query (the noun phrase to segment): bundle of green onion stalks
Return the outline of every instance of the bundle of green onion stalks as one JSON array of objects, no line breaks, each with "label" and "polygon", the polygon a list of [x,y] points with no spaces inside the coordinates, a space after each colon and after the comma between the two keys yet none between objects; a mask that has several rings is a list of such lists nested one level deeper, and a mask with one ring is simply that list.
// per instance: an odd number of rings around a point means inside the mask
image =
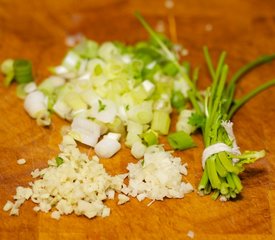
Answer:
[{"label": "bundle of green onion stalks", "polygon": [[[204,51],[205,57],[210,73],[212,80],[212,84],[207,88],[203,103],[204,107],[203,109],[196,107],[196,113],[191,116],[189,122],[197,126],[202,130],[205,147],[202,158],[202,166],[204,170],[203,175],[199,184],[198,189],[203,195],[213,192],[212,198],[216,199],[221,195],[221,200],[225,200],[236,197],[240,193],[243,188],[240,179],[238,175],[244,170],[244,165],[255,161],[265,156],[265,151],[246,151],[241,154],[234,135],[233,128],[233,124],[230,120],[233,115],[241,106],[258,93],[270,87],[275,85],[275,79],[267,82],[253,90],[246,95],[239,99],[233,99],[237,81],[241,79],[242,76],[253,68],[262,64],[266,63],[275,59],[275,55],[261,57],[243,67],[233,75],[233,77],[227,82],[228,71],[228,67],[225,63],[226,52],[221,53],[216,70],[213,65],[207,48],[205,46]],[[198,106],[198,102],[193,98],[193,106]],[[193,96],[190,91],[190,96]]]}]

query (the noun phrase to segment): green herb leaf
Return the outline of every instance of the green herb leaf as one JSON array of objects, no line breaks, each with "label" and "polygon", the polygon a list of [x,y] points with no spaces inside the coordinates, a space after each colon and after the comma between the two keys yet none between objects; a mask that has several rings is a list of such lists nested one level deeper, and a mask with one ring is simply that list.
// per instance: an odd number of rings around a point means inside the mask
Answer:
[{"label": "green herb leaf", "polygon": [[182,109],[186,104],[187,101],[183,94],[179,91],[173,91],[171,99],[171,102],[172,106],[178,110]]},{"label": "green herb leaf", "polygon": [[196,127],[204,129],[202,128],[204,128],[206,119],[204,115],[196,113],[193,113],[190,117],[188,123]]}]

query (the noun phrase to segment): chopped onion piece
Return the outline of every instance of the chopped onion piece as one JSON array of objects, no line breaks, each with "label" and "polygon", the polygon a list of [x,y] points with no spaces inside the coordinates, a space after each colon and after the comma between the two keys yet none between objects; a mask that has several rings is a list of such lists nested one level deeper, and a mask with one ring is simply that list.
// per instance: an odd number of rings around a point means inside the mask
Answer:
[{"label": "chopped onion piece", "polygon": [[194,112],[194,110],[185,109],[181,111],[177,122],[176,125],[176,130],[179,131],[183,131],[189,134],[193,133],[196,129],[196,127],[188,123],[189,119]]},{"label": "chopped onion piece", "polygon": [[40,91],[34,91],[27,95],[24,102],[24,107],[27,112],[31,117],[36,118],[40,111],[47,111],[47,99],[45,95]]},{"label": "chopped onion piece", "polygon": [[76,140],[81,142],[87,145],[94,147],[96,144],[100,136],[100,126],[94,122],[87,119],[81,118],[74,118],[71,126],[71,130],[69,134]]},{"label": "chopped onion piece", "polygon": [[104,123],[112,123],[114,120],[117,112],[115,103],[109,100],[100,100],[99,98],[99,100],[93,103],[91,111],[91,117],[93,117],[100,121],[101,121]]},{"label": "chopped onion piece", "polygon": [[57,100],[53,107],[54,112],[57,114],[62,118],[66,119],[71,120],[70,114],[72,110],[63,100]]},{"label": "chopped onion piece", "polygon": [[25,93],[30,94],[28,93],[34,92],[37,88],[36,84],[33,82],[29,82],[31,83],[27,83],[24,88]]},{"label": "chopped onion piece", "polygon": [[108,134],[103,137],[107,137],[113,139],[117,141],[119,141],[119,140],[121,136],[121,134],[117,133],[109,132]]},{"label": "chopped onion piece", "polygon": [[131,154],[137,159],[139,159],[143,157],[146,149],[146,146],[140,142],[135,142],[132,146],[131,150]]},{"label": "chopped onion piece", "polygon": [[105,136],[104,136],[102,140],[98,142],[95,146],[95,153],[100,157],[105,158],[109,158],[111,157],[120,150],[121,146],[121,144],[115,139],[107,135]]},{"label": "chopped onion piece", "polygon": [[109,42],[104,42],[106,43],[103,43],[100,47],[98,51],[98,55],[103,59],[107,61],[115,57],[119,53],[118,49],[113,43]]}]

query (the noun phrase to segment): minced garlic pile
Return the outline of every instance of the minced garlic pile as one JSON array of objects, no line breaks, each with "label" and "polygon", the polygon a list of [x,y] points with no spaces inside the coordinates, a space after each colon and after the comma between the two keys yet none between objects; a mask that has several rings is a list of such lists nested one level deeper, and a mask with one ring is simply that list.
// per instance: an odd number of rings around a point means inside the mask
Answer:
[{"label": "minced garlic pile", "polygon": [[[127,168],[129,173],[112,176],[108,175],[103,165],[99,163],[99,159],[96,155],[89,159],[87,155],[80,152],[74,139],[70,135],[65,135],[62,142],[59,147],[61,152],[58,156],[63,162],[59,165],[55,158],[48,161],[49,166],[41,170],[37,169],[32,172],[33,178],[38,178],[27,187],[18,186],[14,197],[15,202],[7,201],[3,209],[5,211],[10,211],[10,215],[19,215],[19,208],[26,200],[30,199],[37,204],[34,208],[34,211],[51,212],[51,217],[55,219],[59,219],[61,215],[66,215],[74,213],[77,215],[83,215],[89,218],[97,216],[105,217],[110,215],[110,209],[103,203],[107,199],[114,199],[116,191],[118,194],[118,204],[123,204],[130,200],[129,196],[134,197],[141,201],[147,198],[154,200],[162,200],[166,197],[171,198],[183,198],[185,193],[193,191],[191,184],[182,182],[182,174],[187,175],[186,164],[181,164],[181,159],[174,157],[160,146],[152,146],[147,148],[144,155],[144,159],[139,161],[135,164],[130,162]],[[124,184],[124,178],[129,177],[129,185]]]}]

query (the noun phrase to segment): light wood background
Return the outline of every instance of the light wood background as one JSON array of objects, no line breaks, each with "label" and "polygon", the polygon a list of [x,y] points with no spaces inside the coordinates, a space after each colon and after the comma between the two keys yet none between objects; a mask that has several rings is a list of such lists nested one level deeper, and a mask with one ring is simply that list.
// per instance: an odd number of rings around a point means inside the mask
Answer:
[{"label": "light wood background", "polygon": [[[64,217],[59,221],[50,218],[50,214],[36,213],[32,210],[34,203],[26,202],[21,209],[19,217],[11,217],[0,209],[0,239],[158,239],[189,239],[186,235],[189,230],[195,231],[195,239],[275,239],[275,123],[275,87],[257,96],[242,108],[233,119],[238,142],[242,150],[249,149],[253,150],[267,149],[267,156],[249,167],[242,175],[244,190],[237,200],[229,202],[212,201],[209,197],[199,197],[195,192],[187,195],[184,199],[166,199],[162,202],[157,202],[149,207],[146,206],[149,201],[139,202],[134,199],[122,206],[117,206],[115,202],[108,201],[106,205],[111,206],[111,216],[107,218],[97,218],[90,220],[72,215]],[[130,44],[147,38],[147,34],[132,14],[138,9],[153,27],[162,19],[168,31],[167,20],[168,11],[164,6],[164,1],[152,0],[114,0],[96,1],[80,0],[44,1],[0,0],[0,61],[9,58],[26,58],[33,61],[37,82],[49,75],[47,68],[59,63],[67,48],[64,43],[66,36],[79,33],[100,42],[107,40],[120,40]],[[190,51],[186,58],[192,65],[201,67],[200,87],[207,86],[209,80],[202,54],[202,45],[208,45],[215,59],[222,50],[228,51],[228,63],[232,71],[260,55],[275,53],[275,1],[269,0],[226,0],[222,1],[216,0],[174,0],[175,6],[172,11],[175,16],[178,34],[178,41]],[[61,139],[59,131],[66,122],[54,116],[52,126],[48,129],[37,126],[23,110],[23,102],[15,96],[15,84],[8,88],[3,87],[1,75],[0,82],[0,202],[1,209],[6,201],[12,197],[18,185],[26,186],[31,179],[30,173],[33,169],[47,166],[47,160],[55,155],[58,151],[57,145]],[[275,79],[275,62],[258,69],[247,75],[239,85],[237,95],[240,96],[265,81]],[[202,173],[200,162],[202,147],[201,137],[198,134],[195,138],[200,147],[177,154],[189,165],[189,173],[186,179],[196,187]],[[110,174],[125,172],[126,163],[135,161],[130,155],[128,150],[124,149],[113,160],[103,160],[104,165]],[[21,167],[15,162],[20,158],[27,158],[27,163]],[[212,24],[212,31],[205,30],[208,24]]]}]

